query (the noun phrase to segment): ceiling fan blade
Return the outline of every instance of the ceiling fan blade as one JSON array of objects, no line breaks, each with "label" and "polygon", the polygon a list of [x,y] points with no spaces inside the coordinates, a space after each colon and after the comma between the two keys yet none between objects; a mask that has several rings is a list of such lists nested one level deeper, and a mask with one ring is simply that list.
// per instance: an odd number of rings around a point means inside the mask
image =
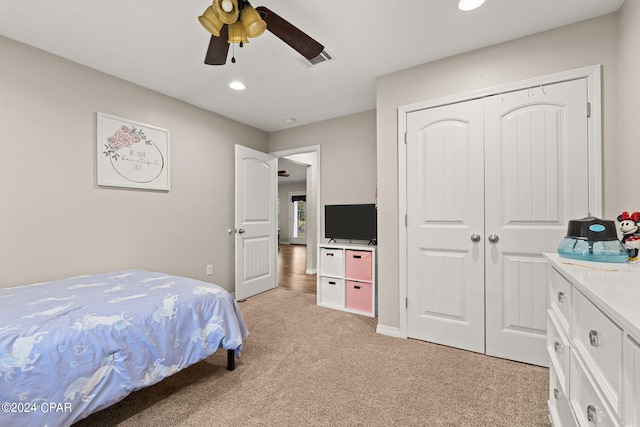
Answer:
[{"label": "ceiling fan blade", "polygon": [[256,7],[262,18],[267,24],[267,29],[307,59],[312,59],[319,55],[323,50],[324,46],[275,13],[263,6]]},{"label": "ceiling fan blade", "polygon": [[225,65],[229,49],[228,36],[228,26],[224,24],[220,31],[220,36],[217,37],[212,35],[210,41],[208,49],[205,58],[204,63],[208,65]]}]

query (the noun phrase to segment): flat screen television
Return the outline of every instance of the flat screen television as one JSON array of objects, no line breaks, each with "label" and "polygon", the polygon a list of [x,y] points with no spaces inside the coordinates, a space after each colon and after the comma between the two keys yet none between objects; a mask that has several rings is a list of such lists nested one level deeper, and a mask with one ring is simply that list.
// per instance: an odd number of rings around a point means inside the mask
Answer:
[{"label": "flat screen television", "polygon": [[375,204],[351,204],[349,205],[325,205],[325,215],[324,213],[325,226],[324,230],[325,238],[331,239],[362,240],[376,243],[377,235],[377,213]]}]

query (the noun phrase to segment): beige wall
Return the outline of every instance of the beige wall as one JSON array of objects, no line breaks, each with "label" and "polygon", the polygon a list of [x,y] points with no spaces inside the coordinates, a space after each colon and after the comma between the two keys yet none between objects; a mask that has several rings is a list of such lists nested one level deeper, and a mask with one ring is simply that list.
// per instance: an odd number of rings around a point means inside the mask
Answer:
[{"label": "beige wall", "polygon": [[626,0],[620,10],[619,39],[618,51],[619,59],[619,167],[617,173],[619,179],[614,183],[619,187],[620,195],[620,201],[619,205],[614,213],[619,214],[623,211],[640,211],[640,180],[638,176],[640,155],[640,134],[638,124],[640,117],[640,55],[639,51],[640,37],[640,1]]},{"label": "beige wall", "polygon": [[436,98],[463,93],[535,77],[597,64],[603,64],[603,129],[604,209],[605,217],[612,217],[618,210],[618,136],[617,119],[618,115],[617,14],[607,16],[438,61],[381,77],[377,81],[377,147],[379,246],[378,293],[379,323],[380,327],[399,328],[399,291],[398,274],[399,270],[398,251],[397,109],[401,106]]},{"label": "beige wall", "polygon": [[[326,204],[375,203],[376,169],[376,129],[375,122],[376,114],[374,110],[270,133],[268,139],[269,152],[274,152],[309,146],[320,145],[320,171],[321,215]],[[321,236],[324,236],[323,218],[320,218]],[[320,242],[327,242],[322,237]]]},{"label": "beige wall", "polygon": [[[267,152],[266,133],[8,39],[0,37],[2,64],[0,68],[0,206],[0,287],[14,286],[58,277],[126,268],[138,268],[164,271],[214,282],[230,290],[234,288],[233,239],[225,231],[233,226],[234,143]],[[170,130],[171,191],[165,192],[102,188],[96,186],[95,115],[98,111],[165,128]],[[206,264],[214,264],[214,275],[206,276]]]}]

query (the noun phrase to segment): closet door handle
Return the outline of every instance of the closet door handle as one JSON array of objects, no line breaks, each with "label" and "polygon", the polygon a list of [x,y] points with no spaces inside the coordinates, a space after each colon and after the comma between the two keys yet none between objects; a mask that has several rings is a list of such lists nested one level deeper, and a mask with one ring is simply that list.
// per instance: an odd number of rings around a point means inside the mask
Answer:
[{"label": "closet door handle", "polygon": [[554,344],[554,351],[557,353],[562,353],[563,351],[563,345],[559,342],[556,341]]},{"label": "closet door handle", "polygon": [[481,240],[481,236],[479,234],[475,233],[471,235],[471,241],[475,243],[479,242]]},{"label": "closet door handle", "polygon": [[567,302],[566,301],[566,293],[561,291],[559,291],[557,296],[558,302],[563,303]]},{"label": "closet door handle", "polygon": [[497,243],[499,240],[499,236],[495,234],[490,234],[488,237],[489,242],[492,243]]}]

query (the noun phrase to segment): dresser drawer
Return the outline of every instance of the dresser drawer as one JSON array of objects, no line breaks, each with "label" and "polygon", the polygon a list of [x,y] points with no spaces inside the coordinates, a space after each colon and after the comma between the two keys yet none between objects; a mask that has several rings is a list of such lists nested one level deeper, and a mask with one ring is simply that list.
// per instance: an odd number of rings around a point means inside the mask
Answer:
[{"label": "dresser drawer", "polygon": [[576,291],[573,296],[574,300],[573,315],[573,328],[572,337],[577,351],[579,351],[590,368],[597,381],[601,386],[605,396],[613,408],[618,409],[621,379],[622,359],[622,330],[594,305],[580,292]]},{"label": "dresser drawer", "polygon": [[345,278],[362,281],[372,281],[372,251],[345,250]]},{"label": "dresser drawer", "polygon": [[340,277],[344,276],[344,250],[342,249],[321,248],[320,253],[320,275],[327,276],[333,276]]},{"label": "dresser drawer", "polygon": [[338,308],[344,308],[345,302],[345,284],[343,279],[328,277],[321,277],[321,286],[322,304]]},{"label": "dresser drawer", "polygon": [[558,379],[559,385],[566,394],[568,387],[566,379],[569,375],[569,365],[570,361],[569,356],[571,352],[571,345],[569,340],[565,334],[560,328],[557,322],[557,314],[552,310],[548,310],[547,323],[547,349],[550,356],[551,365],[554,369]]},{"label": "dresser drawer", "polygon": [[605,402],[606,400],[601,394],[586,372],[586,369],[575,353],[571,353],[571,367],[570,402],[574,413],[580,426],[589,426],[606,427],[613,426],[617,427],[622,425]]},{"label": "dresser drawer", "polygon": [[623,373],[623,394],[622,410],[624,420],[626,425],[637,427],[640,426],[640,344],[628,336],[624,340],[624,353],[623,358],[624,362]]},{"label": "dresser drawer", "polygon": [[572,284],[554,268],[550,266],[551,272],[549,295],[550,301],[549,300],[550,306],[558,315],[558,320],[565,332],[569,333],[569,321],[571,320]]},{"label": "dresser drawer", "polygon": [[553,427],[573,427],[577,425],[568,398],[563,390],[563,387],[559,384],[559,380],[556,374],[555,368],[552,364],[550,367],[549,388],[549,413]]}]

